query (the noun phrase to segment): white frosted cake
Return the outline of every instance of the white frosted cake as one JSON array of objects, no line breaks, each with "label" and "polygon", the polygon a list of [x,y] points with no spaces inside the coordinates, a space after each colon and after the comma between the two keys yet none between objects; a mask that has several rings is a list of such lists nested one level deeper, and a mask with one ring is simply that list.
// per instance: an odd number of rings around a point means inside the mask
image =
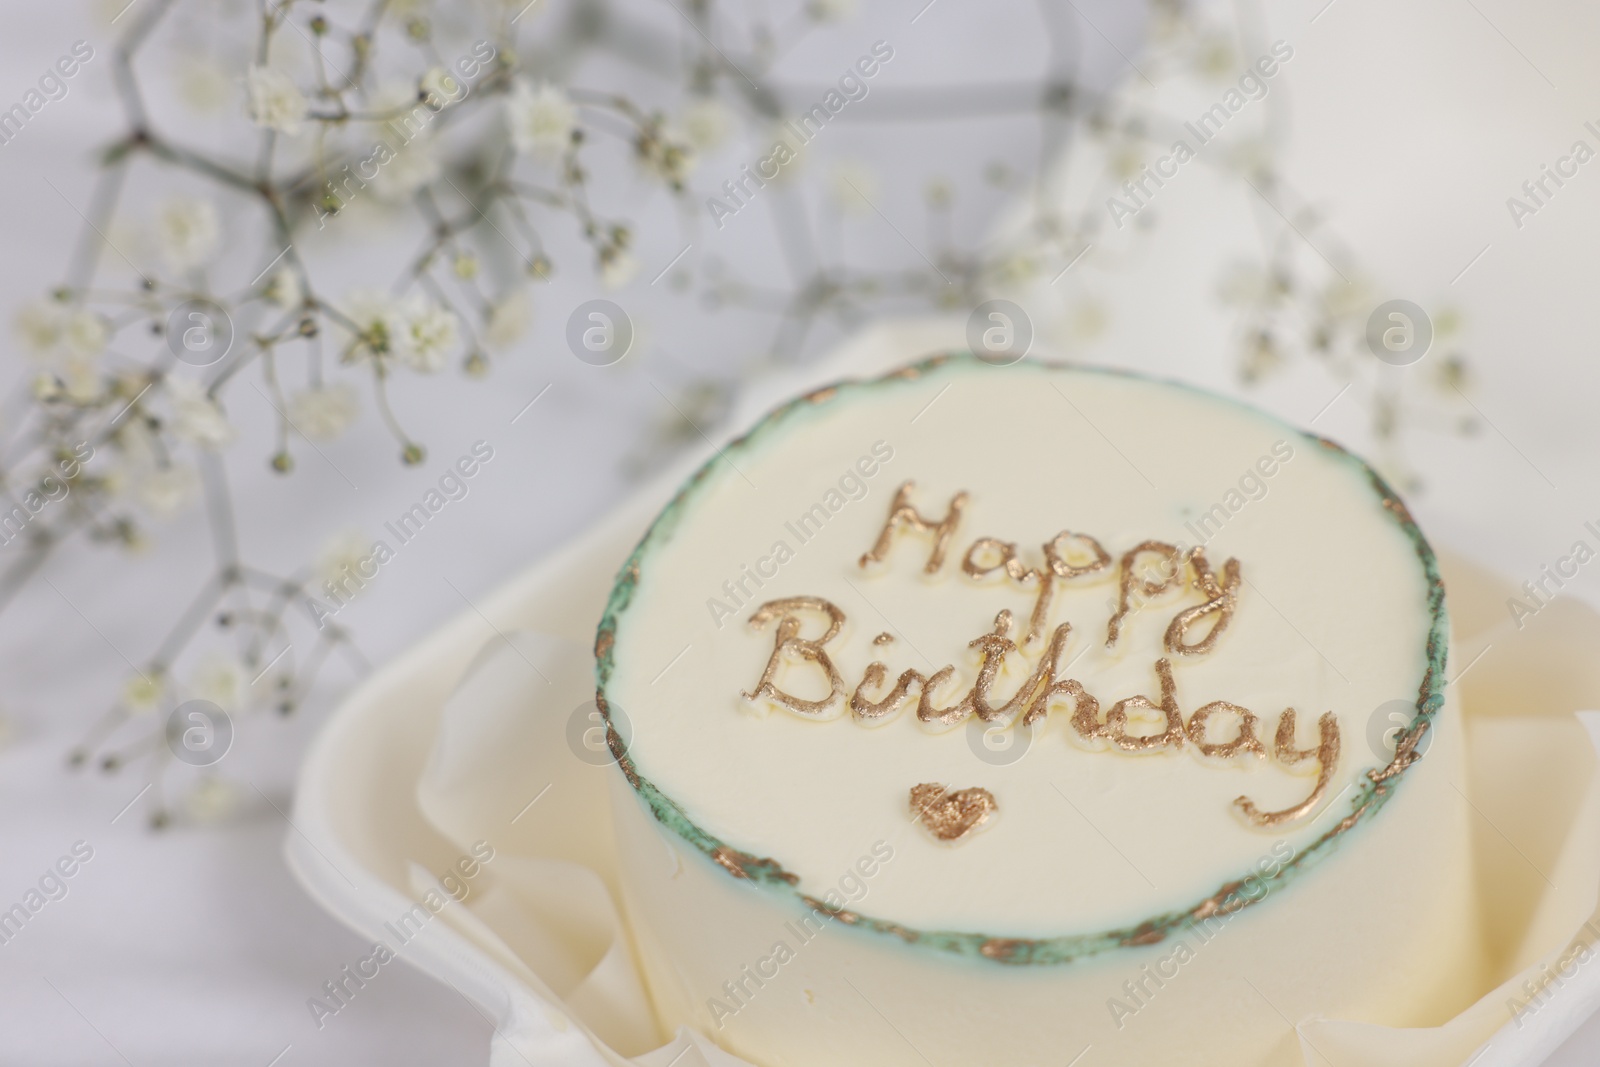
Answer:
[{"label": "white frosted cake", "polygon": [[599,697],[617,767],[614,806],[626,910],[662,1027],[692,1026],[762,1067],[924,1065],[1301,1064],[1296,1022],[1313,1017],[1429,1027],[1452,1015],[1479,973],[1459,716],[1445,681],[1448,628],[1435,558],[1405,507],[1370,468],[1338,447],[1228,400],[1127,374],[1029,362],[1001,369],[964,355],[932,359],[871,382],[844,382],[785,404],[702,468],[669,504],[622,570],[597,638]]}]

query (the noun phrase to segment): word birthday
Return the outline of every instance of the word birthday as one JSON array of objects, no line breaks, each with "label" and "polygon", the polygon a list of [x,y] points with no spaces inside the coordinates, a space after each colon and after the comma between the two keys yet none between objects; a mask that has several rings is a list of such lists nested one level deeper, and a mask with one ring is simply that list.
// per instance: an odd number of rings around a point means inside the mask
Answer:
[{"label": "word birthday", "polygon": [[[929,676],[908,668],[885,694],[888,664],[872,661],[853,691],[849,691],[827,648],[842,630],[847,616],[821,596],[796,596],[764,602],[748,620],[757,631],[776,623],[774,646],[756,687],[742,696],[754,705],[767,701],[801,717],[822,720],[838,718],[846,707],[860,725],[880,725],[891,720],[917,691],[916,714],[921,724],[948,729],[975,717],[986,723],[1033,727],[1048,716],[1059,700],[1071,701],[1071,729],[1087,745],[1136,753],[1180,750],[1191,744],[1203,756],[1224,760],[1245,756],[1264,760],[1269,752],[1258,733],[1260,718],[1244,706],[1221,700],[1202,705],[1186,719],[1180,709],[1170,658],[1155,661],[1160,701],[1141,694],[1119,700],[1102,714],[1101,703],[1079,680],[1059,676],[1072,623],[1057,624],[1034,668],[1007,700],[997,705],[991,691],[1008,657],[1022,650],[1011,636],[1014,624],[1010,610],[999,611],[991,631],[969,642],[980,658],[976,675],[964,696],[942,707],[940,694],[957,669],[948,664]],[[1219,579],[1200,548],[1186,550],[1149,539],[1123,552],[1115,567],[1120,597],[1106,627],[1105,646],[1116,647],[1135,600],[1182,588],[1198,592],[1203,600],[1175,613],[1163,633],[1163,649],[1173,656],[1210,654],[1236,613],[1242,572],[1238,559],[1227,559]],[[1000,571],[1009,582],[1037,588],[1025,646],[1042,639],[1055,586],[1112,568],[1112,556],[1094,537],[1065,529],[1043,545],[1043,566],[1025,566],[1016,544],[984,536],[971,543],[960,565],[967,575],[978,579]],[[1311,795],[1291,808],[1266,813],[1244,795],[1235,799],[1235,807],[1253,826],[1274,827],[1311,814],[1327,791],[1342,748],[1337,716],[1329,710],[1319,718],[1317,744],[1299,749],[1296,709],[1282,711],[1274,737],[1272,758],[1287,769],[1315,759],[1319,769]],[[863,570],[883,563],[901,532],[927,535],[933,543],[922,571],[931,576],[941,571],[969,496],[957,492],[941,519],[927,519],[911,504],[912,481],[899,488],[875,544],[858,562]],[[808,700],[778,686],[778,673],[785,664],[806,665],[828,685],[827,696]],[[1154,714],[1165,726],[1157,733],[1130,732],[1130,714]],[[1236,734],[1226,741],[1213,738],[1212,719],[1236,718]],[[826,620],[822,634],[803,637],[809,619]],[[1212,621],[1203,636],[1193,632],[1209,615]],[[1161,562],[1156,580],[1148,577],[1152,560]]]}]

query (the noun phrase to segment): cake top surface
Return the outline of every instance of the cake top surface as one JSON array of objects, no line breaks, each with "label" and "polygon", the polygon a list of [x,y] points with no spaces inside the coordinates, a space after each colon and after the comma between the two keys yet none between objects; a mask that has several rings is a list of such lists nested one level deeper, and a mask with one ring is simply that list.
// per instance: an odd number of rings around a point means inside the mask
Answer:
[{"label": "cake top surface", "polygon": [[[870,383],[843,383],[780,408],[702,468],[655,523],[623,570],[597,639],[601,691],[619,764],[660,819],[734,873],[834,905],[833,889],[880,840],[894,843],[895,860],[850,907],[852,919],[906,936],[968,943],[987,956],[1055,939],[1047,961],[1138,939],[1151,923],[1203,912],[1244,875],[1325,850],[1380,806],[1441,699],[1445,617],[1432,555],[1403,506],[1359,459],[1244,406],[1185,387],[1118,373],[1029,362],[1002,369],[959,356],[935,359]],[[1382,706],[1407,708],[1413,725],[1387,769],[1367,741],[1369,719]]]}]

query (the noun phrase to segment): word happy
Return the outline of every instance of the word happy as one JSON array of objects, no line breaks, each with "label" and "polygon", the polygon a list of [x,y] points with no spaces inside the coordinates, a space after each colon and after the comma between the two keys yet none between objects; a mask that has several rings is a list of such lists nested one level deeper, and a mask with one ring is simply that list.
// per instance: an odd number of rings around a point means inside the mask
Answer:
[{"label": "word happy", "polygon": [[[1142,694],[1118,700],[1102,713],[1101,702],[1077,679],[1062,677],[1061,659],[1073,626],[1066,621],[1055,626],[1032,672],[1003,703],[991,691],[1008,658],[1042,639],[1056,586],[1113,568],[1113,555],[1090,535],[1064,530],[1043,545],[1043,566],[1024,565],[1016,544],[985,536],[971,542],[960,568],[974,579],[1002,573],[1006,581],[1035,590],[1029,628],[1020,645],[1012,637],[1014,622],[1009,609],[998,612],[991,630],[968,643],[980,656],[976,677],[961,698],[940,707],[940,692],[956,673],[950,664],[927,676],[908,668],[885,693],[888,666],[880,660],[870,663],[853,691],[848,689],[827,648],[847,621],[843,611],[822,597],[800,596],[768,601],[748,618],[755,630],[775,625],[775,644],[756,687],[742,696],[751,703],[767,701],[805,719],[834,719],[847,707],[857,723],[870,726],[888,723],[915,695],[916,717],[925,726],[950,729],[975,717],[986,723],[1034,727],[1064,701],[1071,705],[1071,729],[1089,746],[1140,754],[1194,747],[1203,757],[1267,759],[1268,748],[1259,735],[1260,718],[1249,709],[1227,701],[1212,701],[1183,716],[1169,658],[1158,658],[1153,668],[1161,691],[1158,701]],[[1229,558],[1218,576],[1200,548],[1186,550],[1149,539],[1126,550],[1115,564],[1119,593],[1116,609],[1106,623],[1105,646],[1116,647],[1135,600],[1183,588],[1200,594],[1202,601],[1174,613],[1162,636],[1163,651],[1174,657],[1210,654],[1235,614],[1243,574],[1238,560]],[[1327,790],[1341,750],[1338,719],[1331,710],[1319,717],[1317,744],[1299,749],[1296,711],[1291,706],[1278,716],[1271,757],[1286,769],[1314,759],[1319,768],[1313,792],[1300,804],[1267,813],[1244,795],[1233,804],[1250,824],[1272,828],[1312,813]],[[911,481],[899,488],[877,541],[858,563],[864,569],[884,563],[898,534],[908,531],[927,536],[933,542],[922,572],[931,576],[941,572],[968,498],[957,492],[940,520],[925,518],[911,503]],[[826,697],[808,700],[779,687],[776,675],[784,664],[806,665],[829,686]],[[1153,713],[1164,726],[1158,733],[1131,733],[1130,713]],[[1230,717],[1238,724],[1231,740],[1213,739],[1212,720]],[[826,620],[820,635],[804,637],[809,618]],[[1158,578],[1151,580],[1140,562],[1159,561]]]}]

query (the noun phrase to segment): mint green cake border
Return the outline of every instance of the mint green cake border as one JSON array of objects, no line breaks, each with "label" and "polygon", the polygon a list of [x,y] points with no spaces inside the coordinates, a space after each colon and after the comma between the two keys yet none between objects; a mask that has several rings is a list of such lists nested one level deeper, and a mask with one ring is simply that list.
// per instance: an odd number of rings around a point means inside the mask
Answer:
[{"label": "mint green cake border", "polygon": [[[639,772],[613,722],[605,691],[614,669],[617,622],[630,605],[649,551],[672,530],[717,464],[777,430],[798,410],[832,403],[842,395],[896,388],[899,383],[918,380],[947,367],[983,368],[994,374],[1058,369],[1138,379],[1201,392],[1184,383],[1114,369],[1032,360],[1007,368],[992,368],[967,351],[936,355],[873,379],[841,381],[788,401],[767,413],[752,428],[695,471],[651,525],[618,574],[596,634],[597,704],[607,724],[608,742],[615,763],[656,819],[729,873],[790,897],[793,903],[808,910],[821,909],[851,927],[940,952],[1005,965],[1058,965],[1115,949],[1157,944],[1208,919],[1232,914],[1262,902],[1331,852],[1350,829],[1374,817],[1394,794],[1394,787],[1423,755],[1417,749],[1444,701],[1448,630],[1444,587],[1434,552],[1398,495],[1370,465],[1331,440],[1297,429],[1242,402],[1206,393],[1207,397],[1231,403],[1345,459],[1360,468],[1384,509],[1408,537],[1426,575],[1431,622],[1425,648],[1427,666],[1419,685],[1415,717],[1396,737],[1396,756],[1387,766],[1368,770],[1346,817],[1268,876],[1252,869],[1189,908],[1163,913],[1135,925],[1091,933],[1032,938],[1000,938],[977,932],[915,929],[844,909],[831,908],[795,888],[800,879],[775,860],[746,853],[700,828],[683,808]],[[1253,898],[1238,892],[1251,879],[1272,889]]]}]

